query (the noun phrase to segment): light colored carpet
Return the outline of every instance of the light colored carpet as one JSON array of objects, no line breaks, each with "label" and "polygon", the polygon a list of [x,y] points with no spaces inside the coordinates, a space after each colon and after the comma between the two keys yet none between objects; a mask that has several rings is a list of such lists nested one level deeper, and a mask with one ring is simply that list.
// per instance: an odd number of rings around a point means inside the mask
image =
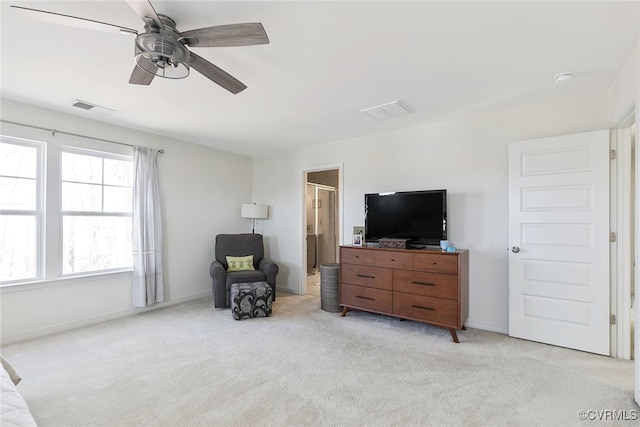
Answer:
[{"label": "light colored carpet", "polygon": [[[228,309],[214,309],[210,297],[70,331],[5,346],[1,350],[24,379],[19,387],[40,426],[343,426],[452,426],[585,425],[578,417],[578,410],[619,411],[631,416],[639,411],[633,400],[633,363],[511,338],[500,334],[471,329],[459,332],[460,344],[451,343],[449,332],[432,326],[359,312],[349,312],[345,318],[321,310],[319,297],[279,294],[272,317],[234,321]],[[632,425],[627,420],[606,425]]]}]

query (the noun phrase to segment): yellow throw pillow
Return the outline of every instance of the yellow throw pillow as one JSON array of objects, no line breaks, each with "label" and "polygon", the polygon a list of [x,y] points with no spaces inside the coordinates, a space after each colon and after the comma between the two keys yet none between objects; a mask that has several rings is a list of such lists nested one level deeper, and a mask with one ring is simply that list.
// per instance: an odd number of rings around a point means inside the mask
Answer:
[{"label": "yellow throw pillow", "polygon": [[253,263],[253,254],[248,256],[238,257],[226,256],[227,266],[228,264],[227,272],[239,271],[251,271],[255,270]]}]

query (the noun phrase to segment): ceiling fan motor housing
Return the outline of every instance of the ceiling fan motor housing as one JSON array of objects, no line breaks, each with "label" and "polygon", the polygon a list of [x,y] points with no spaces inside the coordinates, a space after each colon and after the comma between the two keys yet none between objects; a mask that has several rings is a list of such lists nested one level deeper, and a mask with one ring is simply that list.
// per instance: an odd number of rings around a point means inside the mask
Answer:
[{"label": "ceiling fan motor housing", "polygon": [[[180,37],[175,28],[175,22],[169,17],[165,15],[159,15],[159,16],[165,28],[159,28],[153,23],[148,24],[145,28],[145,32],[138,35],[135,42],[135,52],[137,65],[145,71],[149,73],[167,78],[177,79],[189,76],[189,52],[185,45],[180,41]],[[140,60],[140,56],[147,58],[151,61],[146,61]]]}]

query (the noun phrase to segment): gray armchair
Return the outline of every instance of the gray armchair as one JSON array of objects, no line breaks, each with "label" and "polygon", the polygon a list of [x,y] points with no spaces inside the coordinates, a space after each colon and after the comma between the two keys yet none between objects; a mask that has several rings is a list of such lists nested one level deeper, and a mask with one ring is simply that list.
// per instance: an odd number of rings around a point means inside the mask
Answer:
[{"label": "gray armchair", "polygon": [[[279,270],[279,266],[269,259],[264,258],[264,251],[263,236],[259,234],[220,234],[216,236],[215,249],[215,259],[210,266],[210,275],[213,281],[214,307],[230,307],[230,291],[232,283],[239,283],[265,281],[272,287],[274,301],[276,297],[276,276]],[[239,271],[227,272],[226,256],[242,257],[253,254],[255,271]]]}]

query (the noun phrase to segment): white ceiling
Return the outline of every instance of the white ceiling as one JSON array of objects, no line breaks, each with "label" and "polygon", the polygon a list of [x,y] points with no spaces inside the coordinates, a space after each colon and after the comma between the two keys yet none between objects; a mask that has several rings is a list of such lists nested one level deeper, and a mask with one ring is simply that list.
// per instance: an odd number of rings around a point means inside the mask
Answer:
[{"label": "white ceiling", "polygon": [[[56,25],[24,17],[8,7],[13,4],[86,18],[142,30],[143,23],[125,1],[1,1],[1,91],[2,97],[255,157],[305,146],[383,132],[495,110],[544,101],[608,87],[639,40],[639,1],[613,2],[488,2],[308,1],[304,2],[242,1],[151,1],[157,12],[173,17],[179,31],[240,22],[262,22],[271,43],[259,46],[191,49],[245,83],[249,88],[235,96],[193,71],[185,80],[155,79],[149,87],[127,84],[134,64],[134,37]],[[400,99],[414,114],[385,121],[375,121],[359,110]],[[116,110],[106,118],[70,107],[75,98]],[[554,83],[553,76],[567,70],[576,74],[572,82],[561,86]]]}]

